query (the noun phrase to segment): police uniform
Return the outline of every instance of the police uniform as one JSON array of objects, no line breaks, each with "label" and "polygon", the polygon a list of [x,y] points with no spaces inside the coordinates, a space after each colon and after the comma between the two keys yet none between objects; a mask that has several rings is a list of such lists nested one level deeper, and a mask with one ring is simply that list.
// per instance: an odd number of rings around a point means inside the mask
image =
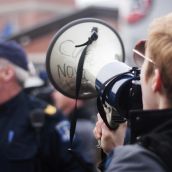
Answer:
[{"label": "police uniform", "polygon": [[[0,106],[0,171],[5,172],[40,172],[67,171],[80,171],[78,166],[73,160],[69,153],[68,155],[67,149],[69,146],[69,121],[64,120],[60,112],[56,113],[56,109],[53,107],[41,101],[27,95],[23,92],[20,92],[19,94],[7,102]],[[34,113],[36,109],[42,110],[42,112],[44,115],[43,122],[43,126],[39,125],[39,114],[35,127],[30,115]]]}]

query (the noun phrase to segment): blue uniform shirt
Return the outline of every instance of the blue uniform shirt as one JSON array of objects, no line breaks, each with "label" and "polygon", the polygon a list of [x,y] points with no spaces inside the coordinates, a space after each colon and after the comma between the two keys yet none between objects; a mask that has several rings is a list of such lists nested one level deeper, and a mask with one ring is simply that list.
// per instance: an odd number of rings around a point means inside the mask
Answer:
[{"label": "blue uniform shirt", "polygon": [[71,156],[67,151],[67,149],[69,146],[69,122],[65,120],[59,112],[58,113],[49,115],[45,114],[45,121],[43,126],[41,130],[37,130],[32,126],[30,116],[33,110],[38,109],[42,109],[42,113],[48,104],[29,96],[22,92],[17,95],[9,101],[0,106],[0,171],[7,172],[45,172],[49,171],[53,172],[64,171],[82,171],[75,162]]}]

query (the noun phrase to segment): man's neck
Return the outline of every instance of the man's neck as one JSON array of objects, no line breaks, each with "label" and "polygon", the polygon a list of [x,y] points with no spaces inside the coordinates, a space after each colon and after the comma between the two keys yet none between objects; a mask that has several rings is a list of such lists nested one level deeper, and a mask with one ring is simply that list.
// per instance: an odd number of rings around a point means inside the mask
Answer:
[{"label": "man's neck", "polygon": [[162,97],[159,101],[159,109],[165,109],[172,108],[172,107],[169,102],[167,98],[166,97]]}]

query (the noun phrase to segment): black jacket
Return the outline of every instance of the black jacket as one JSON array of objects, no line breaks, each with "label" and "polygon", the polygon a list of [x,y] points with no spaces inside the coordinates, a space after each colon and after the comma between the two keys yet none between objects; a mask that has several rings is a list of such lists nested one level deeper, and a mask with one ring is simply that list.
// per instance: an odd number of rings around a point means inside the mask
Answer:
[{"label": "black jacket", "polygon": [[[47,112],[45,109],[47,108],[47,104],[33,97],[31,97],[22,92],[13,98],[9,101],[0,106],[0,171],[7,172],[49,172],[47,171],[56,172],[61,171],[65,172],[72,171],[82,171],[78,165],[72,157],[68,152],[67,149],[69,146],[69,122],[64,119],[63,118],[60,112],[56,113],[52,113],[50,108]],[[32,126],[30,115],[37,109],[42,110],[45,116],[45,121],[43,127],[39,128],[39,129]]]},{"label": "black jacket", "polygon": [[135,111],[131,112],[130,116],[131,138],[131,145],[117,147],[113,151],[108,157],[105,167],[105,172],[112,172],[116,171],[121,172],[136,172],[140,171],[149,172],[172,172],[172,162],[171,164],[172,155],[172,109],[167,109],[165,110],[159,110],[139,111]]},{"label": "black jacket", "polygon": [[165,165],[168,171],[172,171],[172,142],[172,109],[166,109],[164,110],[158,110],[140,111],[136,111],[131,113],[131,142],[134,143],[136,142],[141,145],[146,149],[156,154],[162,161]]}]

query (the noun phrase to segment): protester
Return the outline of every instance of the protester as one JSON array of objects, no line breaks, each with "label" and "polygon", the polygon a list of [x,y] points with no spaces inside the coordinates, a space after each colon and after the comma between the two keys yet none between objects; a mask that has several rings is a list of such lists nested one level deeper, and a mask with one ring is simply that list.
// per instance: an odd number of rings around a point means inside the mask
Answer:
[{"label": "protester", "polygon": [[[101,140],[103,148],[108,155],[105,165],[105,171],[110,172],[133,172],[137,171],[152,172],[159,172],[172,171],[172,165],[171,161],[172,157],[172,95],[172,25],[172,13],[157,19],[151,24],[149,29],[148,38],[146,41],[141,41],[136,47],[134,51],[136,60],[141,66],[141,82],[142,92],[143,110],[137,110],[130,113],[131,135],[131,145],[123,146],[124,135],[126,128],[123,123],[116,131],[109,130],[101,120],[100,118],[94,130],[95,137]],[[145,53],[142,51],[144,47]]]},{"label": "protester", "polygon": [[82,171],[80,167],[67,151],[69,144],[69,122],[63,119],[61,112],[56,110],[56,108],[33,97],[31,97],[24,93],[23,88],[24,83],[29,76],[28,61],[25,53],[22,47],[15,42],[11,41],[7,42],[1,41],[0,44],[0,171],[7,172],[47,172],[49,171],[54,172],[61,171],[65,172],[72,171]]}]

